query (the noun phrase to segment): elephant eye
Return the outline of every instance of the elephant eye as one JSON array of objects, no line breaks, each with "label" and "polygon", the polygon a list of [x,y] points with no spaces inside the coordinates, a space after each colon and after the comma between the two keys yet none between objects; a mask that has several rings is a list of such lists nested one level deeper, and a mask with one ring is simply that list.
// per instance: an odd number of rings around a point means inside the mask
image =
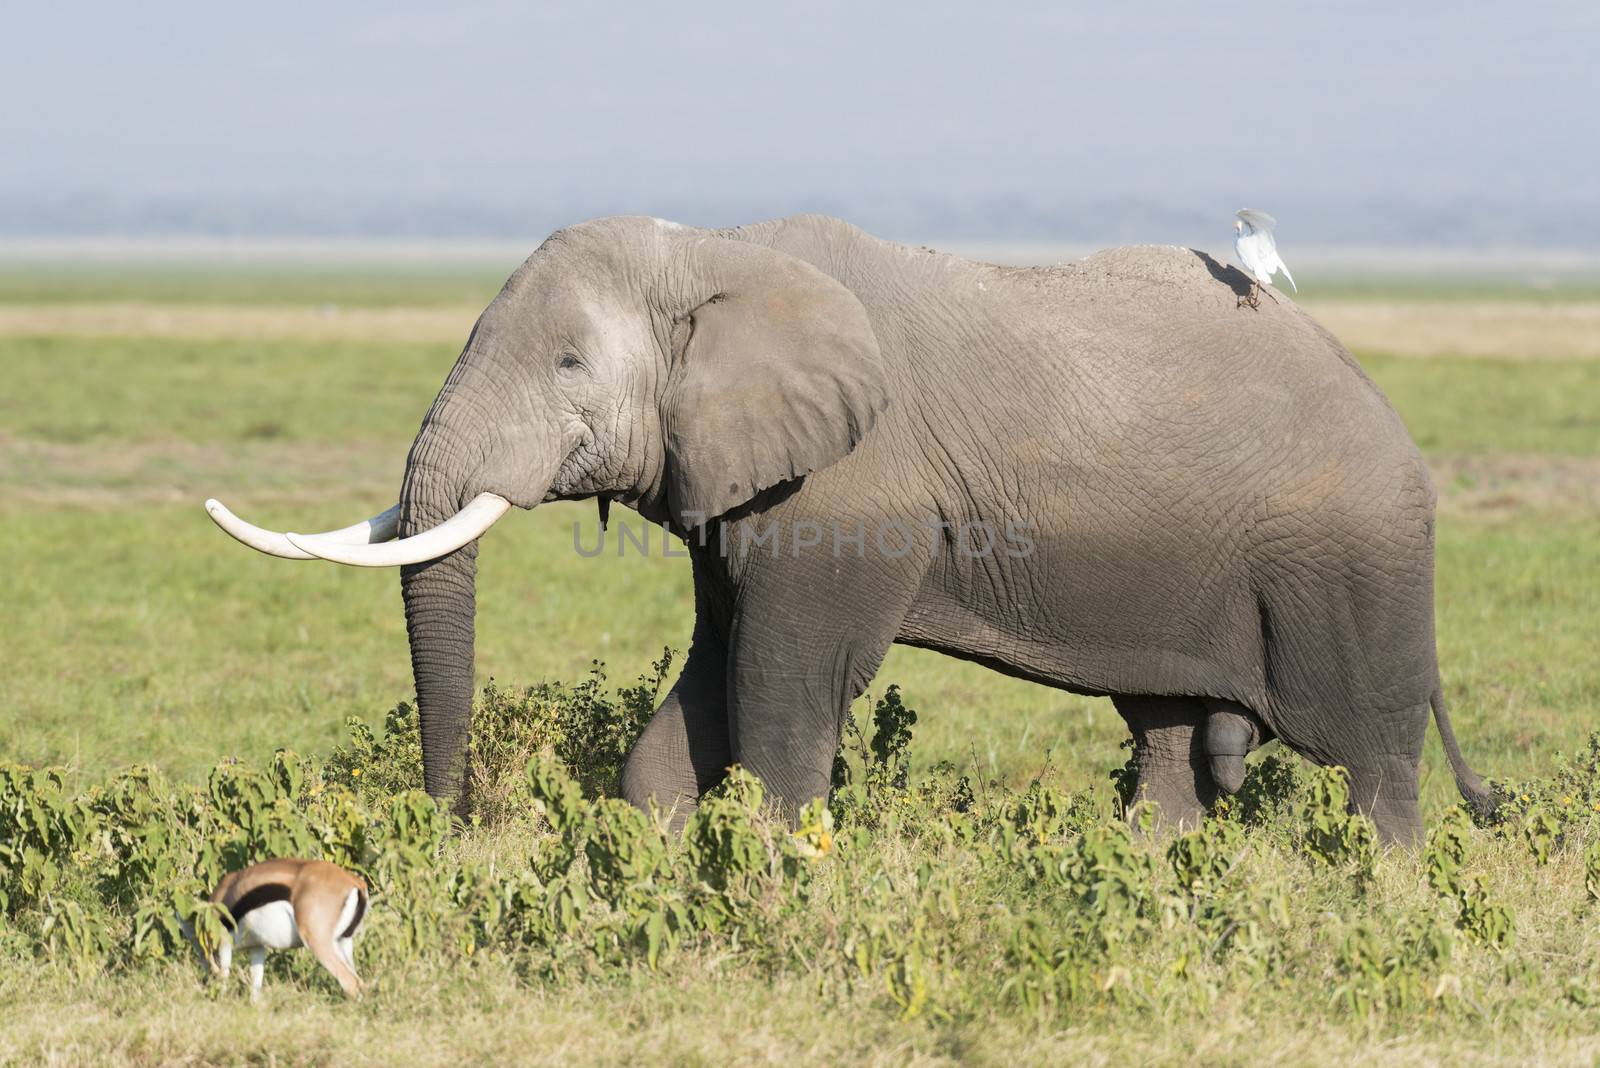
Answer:
[{"label": "elephant eye", "polygon": [[565,353],[558,359],[558,366],[563,369],[571,369],[581,366],[581,360],[576,355],[569,353]]}]

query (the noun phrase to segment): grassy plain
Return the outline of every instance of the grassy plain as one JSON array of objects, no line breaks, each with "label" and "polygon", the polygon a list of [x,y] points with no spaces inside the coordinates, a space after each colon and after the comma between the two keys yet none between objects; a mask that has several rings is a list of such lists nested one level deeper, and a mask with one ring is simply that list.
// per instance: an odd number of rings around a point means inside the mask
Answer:
[{"label": "grassy plain", "polygon": [[[211,527],[198,502],[214,495],[263,526],[305,530],[340,525],[392,502],[410,437],[496,277],[487,272],[0,270],[0,520],[8,552],[0,577],[5,653],[0,675],[0,758],[67,765],[73,784],[92,784],[123,765],[148,762],[191,782],[228,756],[260,764],[278,747],[324,753],[342,737],[347,715],[374,722],[411,691],[403,623],[393,574],[269,560],[243,550]],[[310,980],[276,991],[270,1014],[203,993],[189,970],[78,980],[51,966],[4,969],[0,1000],[18,1006],[0,1028],[0,1059],[75,1061],[311,1063],[340,1054],[360,1063],[496,1058],[617,1062],[649,1054],[698,1063],[850,1058],[879,1063],[1077,1060],[1327,1061],[1591,1059],[1600,1050],[1570,1003],[1538,1006],[1471,987],[1481,1010],[1374,1023],[1331,1012],[1314,973],[1261,990],[1256,1004],[1229,985],[1202,1019],[1172,1015],[1172,1007],[1090,1012],[1069,1019],[969,1012],[899,1021],[868,991],[821,993],[806,967],[766,972],[708,951],[684,955],[659,974],[639,966],[550,986],[486,968],[469,977],[424,968],[353,1014]],[[1445,685],[1469,762],[1497,778],[1546,775],[1555,752],[1579,749],[1600,712],[1600,354],[1591,350],[1598,306],[1579,294],[1538,312],[1523,293],[1471,292],[1471,299],[1345,290],[1329,294],[1330,319],[1364,323],[1356,353],[1405,418],[1435,469],[1440,491],[1438,620]],[[481,556],[478,674],[512,684],[577,677],[598,657],[619,680],[639,675],[664,646],[685,648],[692,614],[685,561],[653,555],[583,559],[571,550],[574,523],[593,538],[591,509],[556,505],[513,517],[488,534]],[[949,759],[977,780],[1021,786],[1040,773],[1065,790],[1104,784],[1126,732],[1108,703],[1053,692],[922,651],[895,649],[873,692],[895,681],[921,713],[912,753],[916,770]],[[1478,867],[1520,918],[1515,951],[1458,968],[1470,985],[1515,962],[1560,1001],[1572,975],[1599,991],[1592,913],[1581,914],[1583,866],[1571,851],[1535,873],[1514,839],[1486,843]],[[1416,860],[1382,860],[1372,904],[1418,897]],[[1448,772],[1431,729],[1423,794],[1430,819],[1455,802]],[[332,306],[367,314],[375,333],[325,328]],[[1442,343],[1462,315],[1473,323],[1470,352]],[[885,862],[904,879],[921,861],[908,844]],[[1529,345],[1565,330],[1573,334],[1542,355]],[[494,843],[472,838],[456,848],[494,852]]]}]

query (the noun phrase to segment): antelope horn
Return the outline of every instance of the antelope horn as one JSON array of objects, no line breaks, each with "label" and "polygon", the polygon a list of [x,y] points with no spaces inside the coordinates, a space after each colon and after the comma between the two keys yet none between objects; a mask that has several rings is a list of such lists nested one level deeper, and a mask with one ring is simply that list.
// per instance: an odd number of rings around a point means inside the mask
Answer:
[{"label": "antelope horn", "polygon": [[[205,503],[206,511],[219,527],[242,544],[268,555],[294,560],[317,559],[315,555],[295,546],[286,534],[264,529],[242,520],[216,499],[208,499]],[[386,542],[396,537],[400,510],[397,504],[377,516],[351,526],[312,536],[330,542],[362,544]]]},{"label": "antelope horn", "polygon": [[282,535],[296,548],[318,558],[355,566],[384,567],[420,563],[438,558],[456,550],[478,538],[510,509],[511,503],[499,494],[481,493],[448,520],[411,537],[381,544],[366,544],[338,540],[327,535],[305,535],[290,532]]}]

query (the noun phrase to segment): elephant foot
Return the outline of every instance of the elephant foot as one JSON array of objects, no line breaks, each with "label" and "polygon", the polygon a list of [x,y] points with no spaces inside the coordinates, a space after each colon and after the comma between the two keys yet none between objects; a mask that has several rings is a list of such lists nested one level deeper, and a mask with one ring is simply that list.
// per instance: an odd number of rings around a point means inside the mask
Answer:
[{"label": "elephant foot", "polygon": [[1245,775],[1245,757],[1262,743],[1264,733],[1257,719],[1247,708],[1234,702],[1208,698],[1203,700],[1208,712],[1205,723],[1203,746],[1212,778],[1221,793],[1232,795],[1242,786]]},{"label": "elephant foot", "polygon": [[678,836],[698,806],[699,792],[694,786],[660,774],[659,770],[643,770],[630,756],[629,762],[625,767],[620,786],[622,798],[660,823],[670,836]]}]

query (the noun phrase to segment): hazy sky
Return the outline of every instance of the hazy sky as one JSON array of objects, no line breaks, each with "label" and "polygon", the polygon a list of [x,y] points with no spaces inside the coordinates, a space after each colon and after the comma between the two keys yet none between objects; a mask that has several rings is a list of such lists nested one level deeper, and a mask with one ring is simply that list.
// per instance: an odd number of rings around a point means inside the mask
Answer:
[{"label": "hazy sky", "polygon": [[660,200],[792,201],[795,208],[872,195],[951,198],[1065,193],[1088,200],[1126,196],[1183,204],[1206,198],[1280,206],[1314,198],[1600,205],[1600,4],[1570,3],[1309,3],[846,3],[472,4],[455,11],[434,3],[30,4],[12,7],[0,51],[0,196],[278,197],[592,202],[603,209],[648,211]]}]

